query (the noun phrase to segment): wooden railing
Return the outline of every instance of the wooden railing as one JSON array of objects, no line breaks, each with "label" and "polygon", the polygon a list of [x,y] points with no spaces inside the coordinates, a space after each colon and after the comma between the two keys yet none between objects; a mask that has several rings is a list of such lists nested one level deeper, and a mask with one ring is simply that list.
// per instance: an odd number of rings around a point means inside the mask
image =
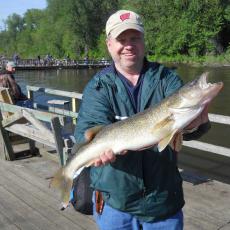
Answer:
[{"label": "wooden railing", "polygon": [[[59,90],[55,90],[46,88],[42,88],[30,86],[27,87],[29,96],[31,99],[33,96],[33,92],[36,91],[43,92],[49,94],[60,96],[68,97],[71,99],[72,103],[72,107],[71,111],[61,109],[59,110],[55,109],[55,113],[72,117],[75,123],[78,115],[77,111],[76,102],[77,100],[81,100],[82,98],[82,94],[74,92],[68,92]],[[198,149],[204,151],[210,152],[221,155],[225,156],[230,157],[230,148],[215,145],[198,141],[184,141],[183,144],[185,146]],[[230,117],[228,116],[221,115],[215,114],[209,114],[209,118],[211,122],[228,125],[230,125]],[[54,108],[50,107],[47,109],[52,112]]]},{"label": "wooden railing", "polygon": [[65,117],[58,114],[31,109],[15,105],[9,103],[9,100],[5,100],[6,96],[9,98],[10,94],[8,92],[4,93],[9,89],[3,88],[1,90],[0,113],[0,137],[1,141],[0,148],[0,158],[8,160],[15,160],[15,152],[11,142],[9,132],[20,136],[29,139],[30,152],[33,156],[35,153],[35,141],[51,147],[55,148],[59,156],[60,162],[61,165],[65,165],[66,157],[70,150],[69,145],[71,140],[63,138],[61,133],[62,127],[61,122]]},{"label": "wooden railing", "polygon": [[[43,107],[44,109],[49,111],[50,112],[54,112],[61,115],[72,117],[74,125],[76,123],[76,119],[78,115],[77,110],[77,100],[81,100],[82,98],[82,94],[74,92],[71,92],[58,90],[47,88],[38,87],[32,86],[27,86],[28,98],[29,98],[34,101],[34,93],[37,92],[41,92],[45,94],[53,95],[68,98],[70,99],[69,103],[71,104],[71,110],[67,110],[64,108],[62,109],[50,106],[45,106]],[[35,103],[33,107],[38,108],[42,105]]]}]

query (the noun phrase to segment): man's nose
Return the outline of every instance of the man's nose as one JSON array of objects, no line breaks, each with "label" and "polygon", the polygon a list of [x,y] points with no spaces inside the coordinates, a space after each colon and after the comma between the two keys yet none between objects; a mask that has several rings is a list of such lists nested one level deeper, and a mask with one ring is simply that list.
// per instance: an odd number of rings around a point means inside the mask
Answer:
[{"label": "man's nose", "polygon": [[125,46],[128,47],[133,47],[134,46],[134,42],[132,40],[128,40],[125,42]]}]

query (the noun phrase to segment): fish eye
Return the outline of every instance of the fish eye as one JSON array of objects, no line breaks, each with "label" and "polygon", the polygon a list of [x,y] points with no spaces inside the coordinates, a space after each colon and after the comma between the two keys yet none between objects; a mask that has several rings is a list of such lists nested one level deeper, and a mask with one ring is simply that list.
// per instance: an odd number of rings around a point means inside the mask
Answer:
[{"label": "fish eye", "polygon": [[189,85],[190,87],[196,85],[198,81],[198,79],[196,79],[188,83],[188,87]]}]

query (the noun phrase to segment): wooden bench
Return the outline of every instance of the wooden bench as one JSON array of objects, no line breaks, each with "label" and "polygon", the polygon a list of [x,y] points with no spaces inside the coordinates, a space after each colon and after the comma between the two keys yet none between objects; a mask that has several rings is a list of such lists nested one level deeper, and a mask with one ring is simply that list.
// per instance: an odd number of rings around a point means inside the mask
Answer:
[{"label": "wooden bench", "polygon": [[62,126],[65,122],[66,117],[64,116],[49,112],[40,111],[14,105],[8,91],[8,89],[4,88],[0,88],[0,137],[2,145],[1,157],[7,160],[15,160],[15,155],[10,138],[10,133],[13,133],[29,139],[30,141],[30,149],[31,153],[34,153],[35,147],[35,141],[54,148],[58,153],[61,165],[64,165],[66,160],[67,155],[70,150],[71,146],[71,140],[63,138],[61,134]]}]

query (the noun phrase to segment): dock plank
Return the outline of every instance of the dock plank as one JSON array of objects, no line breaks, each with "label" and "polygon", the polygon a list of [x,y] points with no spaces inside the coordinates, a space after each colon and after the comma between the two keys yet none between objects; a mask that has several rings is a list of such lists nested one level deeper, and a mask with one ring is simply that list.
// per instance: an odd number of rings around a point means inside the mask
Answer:
[{"label": "dock plank", "polygon": [[8,218],[7,217],[4,212],[4,209],[0,209],[0,229],[3,230],[19,230],[19,228]]},{"label": "dock plank", "polygon": [[[70,220],[64,217],[58,209],[56,210],[49,206],[49,196],[43,194],[42,199],[38,199],[34,193],[32,193],[37,191],[36,190],[29,192],[20,187],[20,183],[21,184],[25,185],[25,183],[21,183],[21,180],[18,180],[18,184],[15,179],[14,181],[8,182],[9,178],[5,177],[4,183],[11,195],[16,196],[14,197],[21,201],[17,201],[17,202],[20,207],[19,210],[22,209],[27,212],[35,212],[38,217],[35,220],[37,219],[42,224],[41,229],[45,229],[48,224],[50,230],[56,230],[58,226],[59,227],[60,227],[64,230],[68,230],[71,226],[71,229],[77,229],[81,230],[82,228],[77,225]],[[35,222],[33,219],[30,221]],[[13,182],[14,186],[12,186],[12,182]],[[36,226],[40,226],[37,224],[36,222]]]},{"label": "dock plank", "polygon": [[[18,187],[23,186],[23,188],[28,194],[32,194],[41,201],[40,202],[46,203],[46,206],[48,206],[59,212],[62,216],[74,218],[74,220],[70,219],[72,222],[73,220],[76,225],[80,225],[83,229],[95,229],[92,219],[78,213],[72,212],[68,209],[64,211],[59,210],[60,201],[59,196],[59,192],[55,190],[49,189],[49,180],[45,180],[38,177],[35,182],[33,172],[33,171],[27,169],[20,165],[15,164],[14,167],[18,168],[23,168],[23,170],[17,170],[17,173],[13,167],[8,168],[8,174],[12,174],[7,178],[18,185]],[[37,165],[37,172],[40,169],[45,169],[45,174],[40,171],[41,176],[45,177],[46,174],[48,177],[52,176],[58,167],[57,163],[54,168],[51,167],[51,162],[41,161],[38,157],[38,162],[29,160],[27,164],[29,164],[29,168],[33,167],[33,166]],[[82,219],[84,217],[85,221],[83,223]],[[15,178],[16,174],[18,176]],[[49,195],[48,197],[47,199],[47,195]],[[1,173],[1,168],[0,171]]]},{"label": "dock plank", "polygon": [[5,189],[1,186],[0,187],[0,198],[1,202],[0,205],[0,209],[5,211],[5,215],[13,222],[16,223],[14,224],[20,228],[18,229],[30,230],[39,230],[39,228],[31,221],[32,219],[33,214],[29,213],[25,215],[24,214],[24,210],[23,210],[25,207],[21,202],[16,199]]},{"label": "dock plank", "polygon": [[[77,229],[75,230],[88,229],[93,230],[97,229],[92,218],[87,217],[76,212],[71,207],[65,211],[60,211],[58,208],[59,200],[56,192],[48,188],[48,181],[35,176],[32,172],[20,165],[10,162],[6,162],[0,161],[0,172],[2,176],[0,179],[0,204],[4,209],[9,210],[8,217],[14,223],[18,224],[17,219],[22,220],[18,222],[25,224],[20,226],[21,229],[69,229]],[[4,202],[4,197],[10,197],[10,199]],[[12,204],[17,204],[14,208]],[[26,224],[29,220],[28,228]]]},{"label": "dock plank", "polygon": [[[0,180],[0,229],[10,230],[25,229],[51,229],[61,230],[63,229],[96,230],[97,228],[91,216],[87,216],[79,214],[71,207],[64,211],[59,210],[60,199],[58,191],[49,188],[49,179],[59,167],[57,162],[43,156],[44,157],[34,157],[26,159],[18,160],[12,162],[0,161],[0,171],[1,175]],[[201,175],[191,174],[185,169],[181,172],[185,179],[183,184],[186,203],[185,207],[183,208],[185,225],[184,229],[195,230],[215,230],[219,229],[224,230],[230,229],[230,184],[224,183],[204,177]]]},{"label": "dock plank", "polygon": [[186,204],[184,208],[185,218],[185,223],[186,229],[193,230],[200,229],[207,230],[205,229],[213,230],[222,229],[221,226],[227,226],[230,222],[230,208],[229,210],[230,204],[230,185],[226,184],[216,181],[209,181],[196,185],[186,182],[184,184],[184,192],[185,196]]}]

